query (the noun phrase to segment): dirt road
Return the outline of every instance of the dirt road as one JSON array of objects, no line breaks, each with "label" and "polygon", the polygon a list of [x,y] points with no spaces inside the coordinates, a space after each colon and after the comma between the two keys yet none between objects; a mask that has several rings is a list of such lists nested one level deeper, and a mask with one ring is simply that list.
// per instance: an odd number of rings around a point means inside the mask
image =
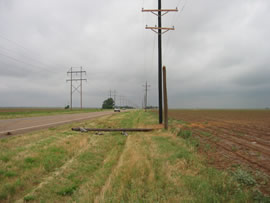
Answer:
[{"label": "dirt road", "polygon": [[104,112],[96,112],[86,113],[74,114],[58,115],[50,116],[34,117],[22,118],[14,119],[0,120],[0,138],[1,138],[12,135],[19,134],[32,131],[34,130],[47,128],[67,123],[84,120],[91,119],[102,116],[113,114],[113,112],[111,111],[108,111]]}]

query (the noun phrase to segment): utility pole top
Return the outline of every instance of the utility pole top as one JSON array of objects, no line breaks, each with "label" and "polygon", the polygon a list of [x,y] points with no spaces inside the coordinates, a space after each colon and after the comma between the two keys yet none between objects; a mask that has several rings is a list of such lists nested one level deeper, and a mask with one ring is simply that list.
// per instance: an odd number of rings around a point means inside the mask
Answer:
[{"label": "utility pole top", "polygon": [[[142,8],[142,12],[150,12],[157,16],[159,16],[159,11],[161,14],[160,15],[162,16],[168,13],[169,12],[178,12],[178,8],[176,6],[176,9],[146,9]],[[163,12],[165,13],[162,13]]]},{"label": "utility pole top", "polygon": [[169,12],[177,12],[178,10],[178,8],[174,9],[162,9],[161,2],[161,0],[158,0],[158,8],[156,9],[146,9],[142,8],[142,12],[150,12],[158,17],[158,26],[153,27],[149,27],[146,25],[145,29],[149,29],[153,31],[158,34],[158,91],[159,111],[159,121],[160,125],[163,121],[162,108],[162,35],[170,30],[174,30],[174,27],[170,28],[166,27],[162,27],[162,16],[163,16]]}]

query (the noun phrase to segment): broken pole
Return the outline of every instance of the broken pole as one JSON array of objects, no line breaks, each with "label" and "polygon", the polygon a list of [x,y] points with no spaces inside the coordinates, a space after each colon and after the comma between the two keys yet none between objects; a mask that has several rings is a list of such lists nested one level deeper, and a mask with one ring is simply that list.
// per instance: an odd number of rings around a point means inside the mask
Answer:
[{"label": "broken pole", "polygon": [[167,131],[168,127],[168,106],[167,91],[166,76],[166,68],[167,67],[163,66],[163,92],[164,98],[163,96],[164,100],[164,127]]}]

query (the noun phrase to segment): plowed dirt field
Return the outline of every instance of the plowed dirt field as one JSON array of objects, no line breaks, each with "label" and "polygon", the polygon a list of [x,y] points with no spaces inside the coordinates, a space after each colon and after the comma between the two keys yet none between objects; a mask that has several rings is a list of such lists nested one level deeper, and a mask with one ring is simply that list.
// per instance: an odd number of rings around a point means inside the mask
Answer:
[{"label": "plowed dirt field", "polygon": [[[200,140],[206,147],[205,147],[200,150],[208,155],[208,162],[214,165],[218,168],[230,168],[233,166],[245,166],[256,172],[262,172],[270,176],[270,110],[171,110],[169,113],[169,118],[171,118],[182,121],[178,124],[179,128],[183,128],[187,127],[192,131],[192,135]],[[266,193],[270,193],[268,186],[265,186]]]}]

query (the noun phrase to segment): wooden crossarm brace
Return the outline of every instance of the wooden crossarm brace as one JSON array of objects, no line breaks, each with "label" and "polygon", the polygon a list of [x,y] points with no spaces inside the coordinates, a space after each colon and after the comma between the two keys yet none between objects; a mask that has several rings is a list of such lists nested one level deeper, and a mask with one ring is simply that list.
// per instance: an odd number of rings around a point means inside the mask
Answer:
[{"label": "wooden crossarm brace", "polygon": [[165,30],[160,34],[163,34],[169,31],[170,30],[175,30],[175,28],[174,27],[170,28],[166,27],[150,27],[146,26],[145,29],[150,29],[156,33],[158,34],[159,33],[155,30]]},{"label": "wooden crossarm brace", "polygon": [[[159,12],[161,12],[162,13],[161,15],[162,16],[168,13],[169,12],[178,12],[178,8],[174,9],[146,9],[142,8],[142,12],[150,12],[157,16],[159,16],[158,13]],[[164,12],[163,14],[162,12]]]}]

